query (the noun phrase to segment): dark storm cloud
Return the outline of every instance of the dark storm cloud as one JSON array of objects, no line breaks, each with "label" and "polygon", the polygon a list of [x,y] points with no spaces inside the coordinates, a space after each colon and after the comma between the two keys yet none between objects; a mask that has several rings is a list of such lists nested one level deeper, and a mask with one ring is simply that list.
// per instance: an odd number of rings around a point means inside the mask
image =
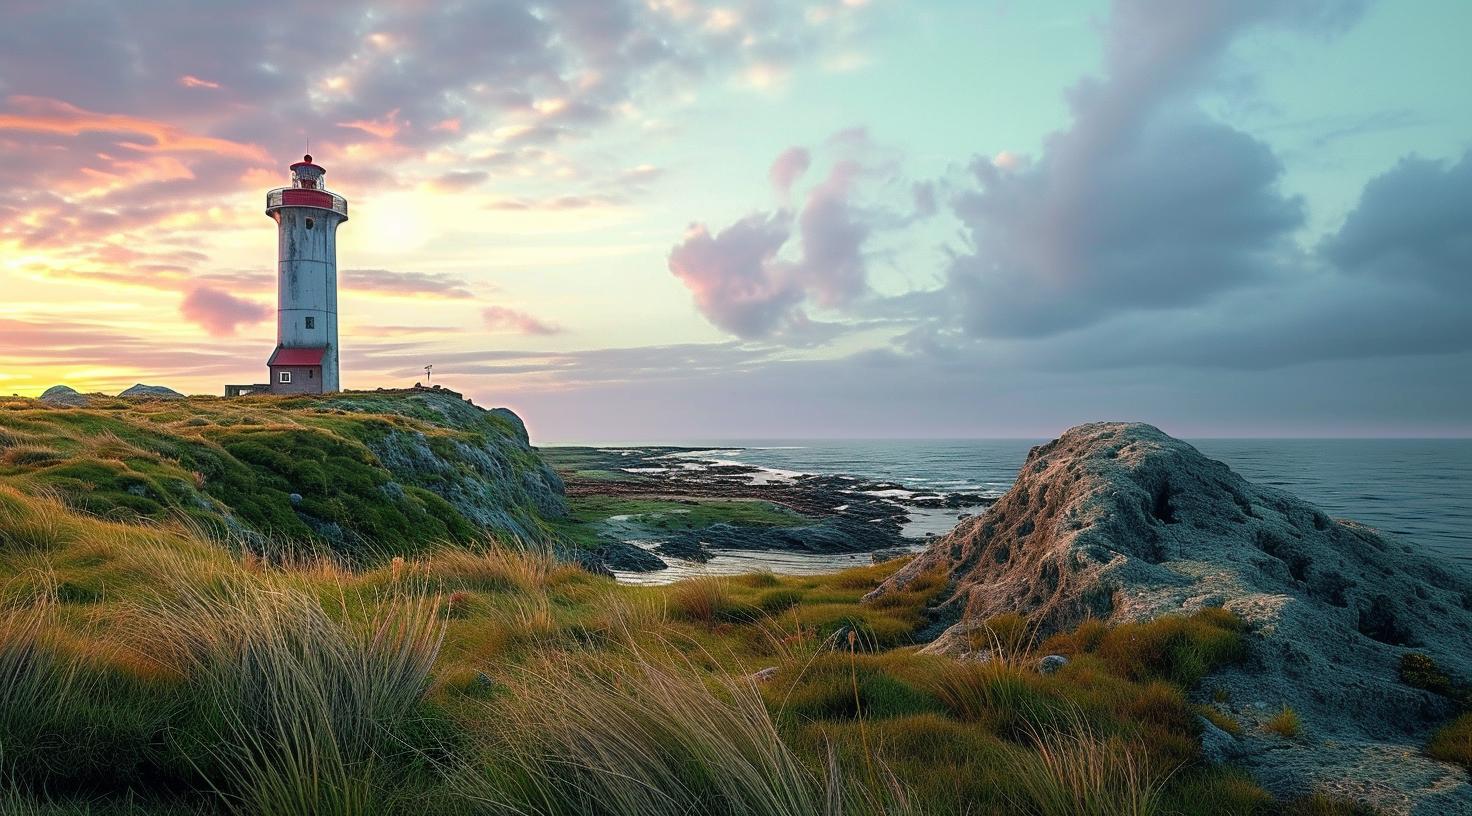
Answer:
[{"label": "dark storm cloud", "polygon": [[1175,311],[1143,320],[1124,319],[1048,343],[1028,353],[1034,361],[1062,367],[1134,366],[1164,363],[1248,369],[1276,368],[1312,361],[1464,352],[1472,348],[1472,222],[1472,155],[1469,151],[1455,164],[1408,157],[1366,185],[1359,201],[1340,228],[1321,243],[1319,251],[1265,286],[1245,288],[1213,302],[1209,309]]},{"label": "dark storm cloud", "polygon": [[1344,272],[1426,289],[1438,295],[1472,292],[1472,150],[1454,165],[1416,157],[1404,157],[1395,168],[1367,183],[1357,207],[1350,213],[1341,229],[1321,245],[1323,255]]}]

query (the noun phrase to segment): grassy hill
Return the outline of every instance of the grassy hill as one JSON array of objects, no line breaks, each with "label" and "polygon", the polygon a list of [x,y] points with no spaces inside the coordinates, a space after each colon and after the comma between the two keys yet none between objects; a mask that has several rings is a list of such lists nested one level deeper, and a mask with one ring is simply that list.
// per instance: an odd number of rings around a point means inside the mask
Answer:
[{"label": "grassy hill", "polygon": [[[146,402],[95,400],[89,409],[47,409],[24,400],[0,406],[0,814],[29,816],[603,814],[1134,814],[1346,814],[1363,812],[1320,797],[1278,803],[1237,772],[1202,761],[1199,737],[1207,710],[1186,696],[1211,668],[1245,657],[1240,621],[1218,610],[1113,628],[1095,624],[1045,638],[1026,619],[1002,615],[975,633],[991,660],[959,661],[917,652],[947,577],[936,574],[874,604],[860,599],[901,566],[899,561],[824,576],[699,579],[662,587],[628,587],[556,559],[542,546],[562,509],[561,495],[512,416],[478,410],[443,394],[391,393],[322,398]],[[1069,657],[1056,672],[1039,671],[1046,654]]]},{"label": "grassy hill", "polygon": [[550,521],[567,515],[558,478],[529,446],[524,427],[511,412],[480,410],[448,392],[421,391],[351,392],[321,397],[265,397],[156,400],[92,397],[86,408],[54,408],[29,400],[0,400],[0,482],[26,494],[55,496],[70,508],[117,521],[187,522],[216,537],[239,539],[259,551],[283,543],[320,545],[348,558],[371,559],[413,554],[433,542],[470,542],[490,534],[529,541],[542,541],[551,535]]}]

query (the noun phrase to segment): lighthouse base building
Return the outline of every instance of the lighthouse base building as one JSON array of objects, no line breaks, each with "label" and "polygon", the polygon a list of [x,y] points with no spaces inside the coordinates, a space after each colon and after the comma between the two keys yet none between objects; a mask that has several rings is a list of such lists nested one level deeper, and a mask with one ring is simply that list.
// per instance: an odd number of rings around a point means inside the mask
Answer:
[{"label": "lighthouse base building", "polygon": [[346,199],[325,189],[323,181],[325,170],[308,156],[290,166],[292,186],[271,190],[267,195],[265,214],[276,222],[278,229],[277,291],[277,344],[267,361],[269,380],[267,384],[226,386],[227,396],[267,391],[279,394],[326,393],[340,391],[336,247],[336,228],[348,219]]}]

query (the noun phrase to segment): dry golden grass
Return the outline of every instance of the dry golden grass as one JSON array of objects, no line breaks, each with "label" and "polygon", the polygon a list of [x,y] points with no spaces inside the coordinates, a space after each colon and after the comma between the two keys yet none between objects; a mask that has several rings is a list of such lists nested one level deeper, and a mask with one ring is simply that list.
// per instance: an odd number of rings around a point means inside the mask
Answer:
[{"label": "dry golden grass", "polygon": [[1264,729],[1287,739],[1295,739],[1301,734],[1302,726],[1300,717],[1293,709],[1285,705],[1276,713],[1264,723]]}]

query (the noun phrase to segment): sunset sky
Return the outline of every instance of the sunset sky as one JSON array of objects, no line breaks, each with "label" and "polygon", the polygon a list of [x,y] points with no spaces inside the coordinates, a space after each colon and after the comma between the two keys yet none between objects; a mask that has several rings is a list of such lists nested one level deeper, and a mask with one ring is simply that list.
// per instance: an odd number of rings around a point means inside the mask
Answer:
[{"label": "sunset sky", "polygon": [[262,382],[274,338],[276,226],[262,214],[265,194],[309,148],[352,210],[339,235],[343,384],[350,389],[412,384],[432,362],[438,383],[522,413],[537,441],[689,440],[762,437],[1049,436],[1080,420],[1141,419],[1180,435],[1472,435],[1472,162],[1472,4],[1459,0],[1245,0],[1077,2],[546,0],[542,2],[212,3],[184,13],[178,3],[9,0],[0,10],[0,393],[34,395],[56,383],[112,393],[139,381],[217,395],[225,383]]}]

